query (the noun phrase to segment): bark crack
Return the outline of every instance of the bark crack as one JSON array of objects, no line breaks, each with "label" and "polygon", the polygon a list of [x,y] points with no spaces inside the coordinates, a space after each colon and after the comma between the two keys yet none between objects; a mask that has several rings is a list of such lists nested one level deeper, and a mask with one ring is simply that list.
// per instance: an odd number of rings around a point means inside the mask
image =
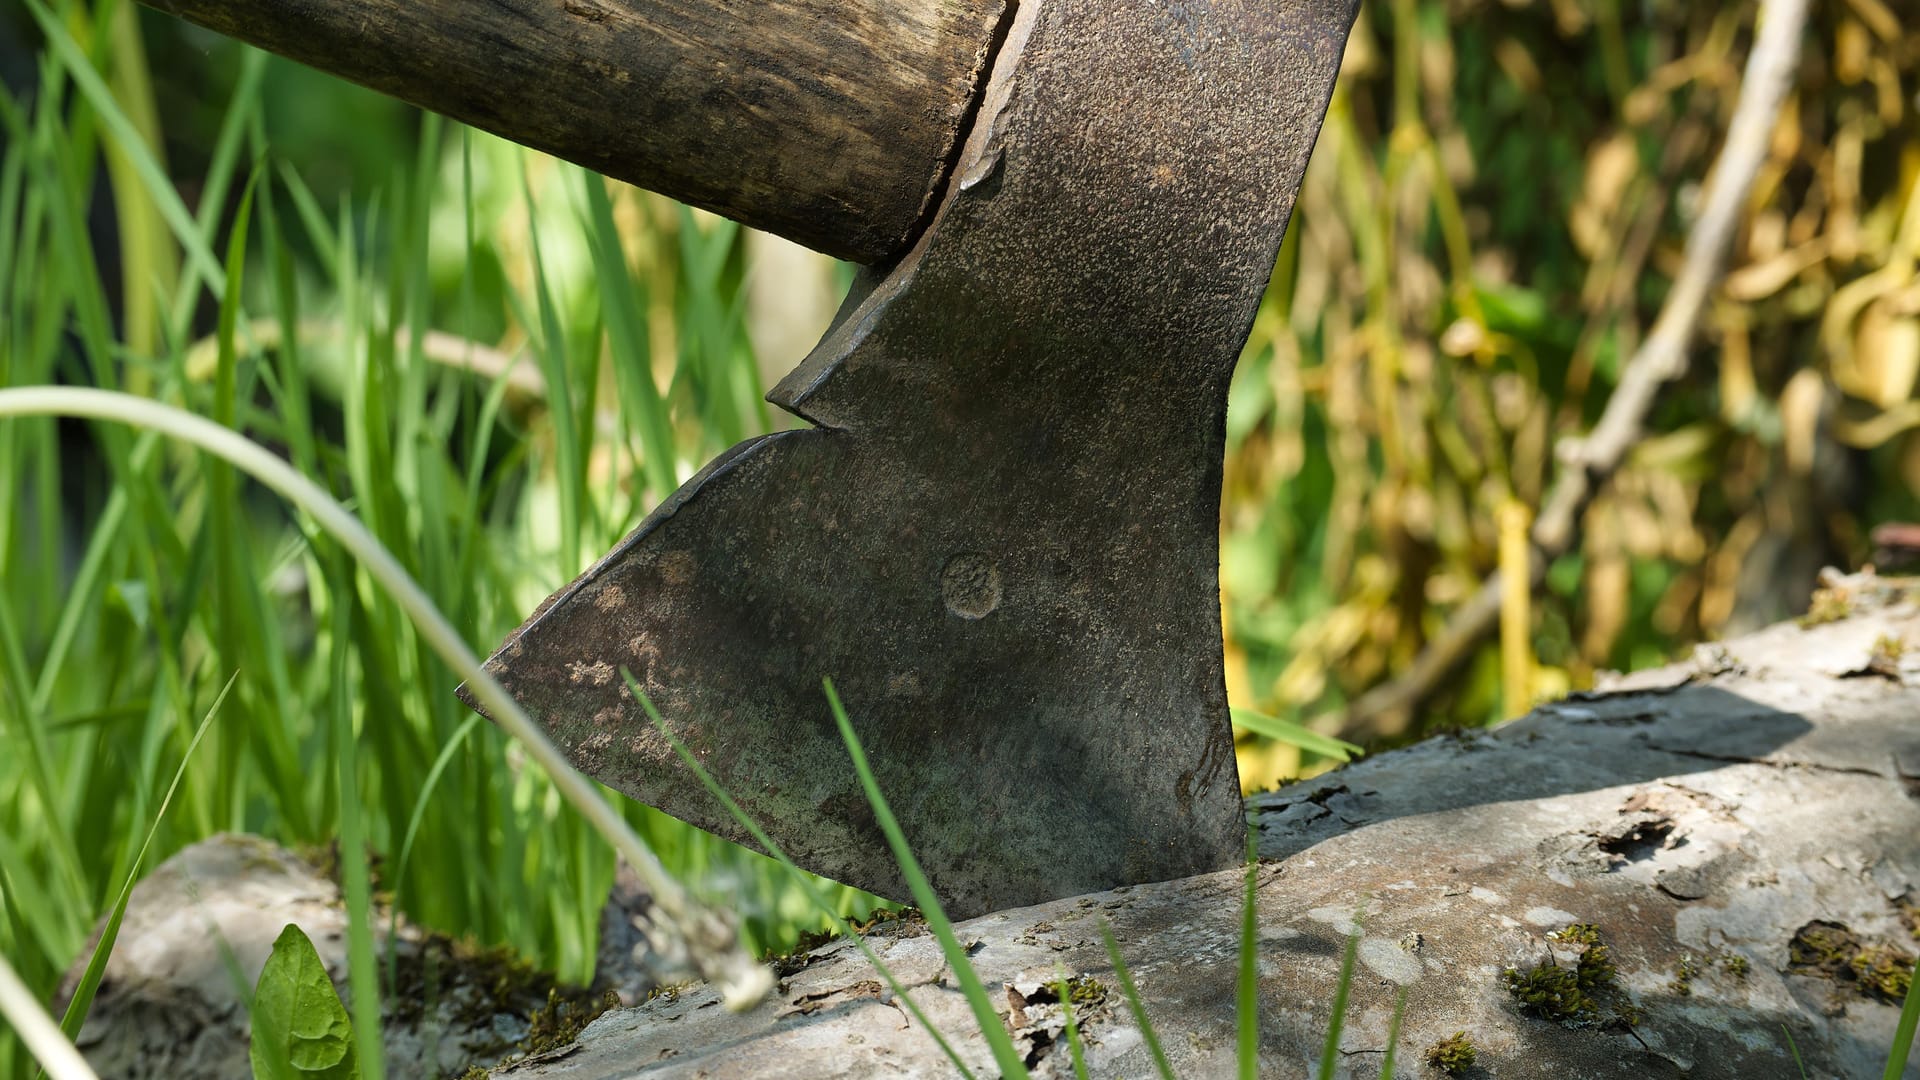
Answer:
[{"label": "bark crack", "polygon": [[1887,774],[1878,770],[1855,766],[1840,766],[1808,761],[1780,760],[1732,754],[1717,754],[1705,751],[1672,747],[1649,741],[1648,747],[1656,751],[1682,757],[1733,764],[1744,764],[1761,766],[1786,771],[1801,770],[1837,774],[1870,776],[1881,779],[1894,779]]}]

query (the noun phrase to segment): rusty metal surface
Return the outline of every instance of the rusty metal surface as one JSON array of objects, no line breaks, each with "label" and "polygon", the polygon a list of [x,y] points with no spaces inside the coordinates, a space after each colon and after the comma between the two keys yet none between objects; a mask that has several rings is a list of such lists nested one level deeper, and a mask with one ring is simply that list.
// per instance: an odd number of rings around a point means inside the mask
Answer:
[{"label": "rusty metal surface", "polygon": [[885,791],[936,890],[956,917],[1229,866],[1242,856],[1244,831],[1224,688],[1217,583],[1217,512],[1228,381],[1271,268],[1337,69],[1355,0],[1029,0],[1021,5],[947,205],[916,249],[871,287],[770,399],[817,426],[749,441],[713,461],[601,562],[536,613],[490,660],[491,669],[583,770],[631,796],[735,840],[742,835],[655,733],[618,674],[627,667],[679,735],[804,868],[892,897],[908,895],[835,731],[820,679],[834,678]]}]

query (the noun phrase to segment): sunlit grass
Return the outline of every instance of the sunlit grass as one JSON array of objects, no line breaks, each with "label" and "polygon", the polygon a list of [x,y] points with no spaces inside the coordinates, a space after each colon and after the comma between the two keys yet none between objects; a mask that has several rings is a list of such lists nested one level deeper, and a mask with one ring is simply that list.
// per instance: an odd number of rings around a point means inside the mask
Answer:
[{"label": "sunlit grass", "polygon": [[[429,280],[429,220],[437,206],[476,203],[473,142],[426,126],[418,160],[381,185],[329,208],[276,157],[258,115],[259,62],[251,59],[224,121],[198,213],[187,210],[158,164],[129,142],[127,169],[101,173],[92,148],[138,138],[83,52],[58,36],[29,99],[0,94],[0,385],[136,386],[260,439],[351,506],[472,643],[489,643],[612,542],[683,473],[764,419],[740,403],[740,378],[753,365],[738,306],[738,237],[685,220],[685,238],[623,235],[600,181],[544,163],[540,248],[527,250],[529,293],[467,270],[508,260],[468,212],[463,267],[452,282]],[[456,682],[399,610],[344,553],[232,472],[147,436],[23,419],[0,431],[0,726],[11,752],[0,760],[0,948],[43,1001],[128,877],[163,792],[209,706],[231,677],[231,697],[190,762],[143,866],[213,832],[243,829],[303,848],[371,849],[386,861],[341,860],[356,923],[354,980],[377,979],[365,914],[377,895],[425,925],[514,949],[572,981],[591,975],[598,918],[613,874],[613,854],[495,728],[474,719],[452,694]],[[780,950],[823,921],[775,863],[620,799],[623,814],[680,876],[740,907],[754,949]],[[166,317],[155,350],[135,350],[120,335],[89,225],[87,191],[135,182],[177,238],[175,274],[133,266]],[[556,245],[608,267],[632,261],[639,243],[663,269],[715,294],[673,299],[699,322],[659,364],[645,352],[661,312],[632,281],[583,294],[543,260]],[[509,404],[505,374],[487,381],[427,354],[428,328],[483,324],[488,310],[528,315],[520,352],[545,379],[541,400]],[[841,886],[819,885],[831,906],[863,915],[873,902]],[[25,1074],[21,1047],[0,1031],[0,1075]],[[252,213],[222,221],[227,196],[252,180]],[[214,338],[215,363],[188,373],[201,334]],[[622,420],[609,436],[603,386],[616,385]],[[554,530],[542,515],[564,501],[572,529]],[[251,328],[275,325],[274,341],[253,341]]]}]

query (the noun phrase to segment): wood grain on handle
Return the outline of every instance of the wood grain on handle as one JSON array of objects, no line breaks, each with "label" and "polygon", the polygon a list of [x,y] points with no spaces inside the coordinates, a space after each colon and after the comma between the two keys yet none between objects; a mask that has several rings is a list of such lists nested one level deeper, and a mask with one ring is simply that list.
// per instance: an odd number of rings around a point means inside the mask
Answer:
[{"label": "wood grain on handle", "polygon": [[1007,0],[144,0],[187,20],[604,173],[856,262],[879,262],[904,247],[939,189],[1002,21]]}]

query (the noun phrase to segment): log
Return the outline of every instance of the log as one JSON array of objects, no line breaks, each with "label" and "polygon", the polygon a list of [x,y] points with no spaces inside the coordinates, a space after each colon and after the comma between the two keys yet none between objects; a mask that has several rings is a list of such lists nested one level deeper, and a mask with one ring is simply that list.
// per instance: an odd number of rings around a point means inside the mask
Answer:
[{"label": "log", "polygon": [[[1406,997],[1394,1075],[1408,1080],[1446,1075],[1423,1059],[1459,1032],[1478,1060],[1460,1075],[1537,1078],[1796,1076],[1795,1049],[1813,1078],[1881,1076],[1899,1009],[1887,992],[1913,962],[1920,909],[1920,655],[1893,642],[1920,643],[1920,591],[1853,579],[1847,620],[1804,630],[1790,623],[1701,651],[1693,661],[1623,679],[1611,692],[1571,697],[1497,729],[1431,739],[1250,800],[1262,855],[1256,890],[1260,1077],[1311,1077],[1328,1030],[1346,937],[1358,932],[1357,962],[1334,1076],[1380,1077],[1397,998]],[[1177,1076],[1234,1076],[1237,963],[1244,874],[1231,871],[987,915],[957,927],[984,982],[1037,1076],[1073,1076],[1049,979],[1071,975],[1092,1077],[1148,1077],[1156,1072],[1099,937],[1109,922]],[[572,1044],[492,1074],[500,1080],[952,1075],[952,1067],[848,942],[832,942],[783,979],[778,997],[743,1015],[729,1014],[703,986],[601,1016]],[[869,942],[978,1076],[997,1071],[932,937],[894,923]],[[1596,940],[1608,950],[1588,971],[1613,968],[1566,1017],[1545,1016],[1537,1003],[1560,971],[1571,979]]]},{"label": "log", "polygon": [[[1616,680],[1605,692],[1577,695],[1498,728],[1439,737],[1248,799],[1258,838],[1256,955],[1262,1078],[1312,1076],[1328,1029],[1345,941],[1357,928],[1356,967],[1335,1076],[1379,1078],[1397,999],[1406,994],[1394,1077],[1442,1077],[1423,1057],[1459,1032],[1478,1056],[1466,1077],[1590,1078],[1799,1076],[1794,1051],[1814,1078],[1881,1076],[1899,1009],[1893,995],[1920,942],[1920,583],[1863,577],[1830,580],[1819,610],[1845,617],[1814,627],[1787,624],[1699,650],[1690,661]],[[1099,936],[1109,923],[1178,1076],[1234,1075],[1236,984],[1244,874],[1238,870],[1062,900],[976,918],[957,928],[1006,1023],[1039,1077],[1072,1076],[1060,1009],[1043,982],[1070,975],[1093,1077],[1156,1074]],[[301,922],[337,976],[345,965],[338,891],[256,839],[223,839],[187,848],[138,886],[81,1045],[103,1077],[246,1076],[245,1019],[207,933],[214,925],[252,976],[283,921]],[[728,1014],[714,989],[696,985],[601,1015],[572,1041],[492,1072],[500,1080],[952,1075],[952,1067],[849,942],[836,941],[784,969],[777,996],[747,1014]],[[458,1075],[464,1064],[496,1062],[550,984],[509,1002],[388,1020],[390,1075]],[[991,1057],[934,941],[918,923],[898,920],[871,930],[868,942],[979,1076],[996,1075]],[[602,925],[603,984],[631,1002],[664,977],[630,929],[646,898],[617,883]],[[1559,972],[1595,971],[1596,942],[1612,970],[1565,1017],[1546,1015],[1525,1000]],[[420,937],[402,922],[403,957]],[[438,1001],[475,980],[452,977]]]},{"label": "log", "polygon": [[878,263],[901,250],[933,207],[1010,7],[1005,0],[298,0],[143,0],[162,11],[595,170],[853,262]]}]

